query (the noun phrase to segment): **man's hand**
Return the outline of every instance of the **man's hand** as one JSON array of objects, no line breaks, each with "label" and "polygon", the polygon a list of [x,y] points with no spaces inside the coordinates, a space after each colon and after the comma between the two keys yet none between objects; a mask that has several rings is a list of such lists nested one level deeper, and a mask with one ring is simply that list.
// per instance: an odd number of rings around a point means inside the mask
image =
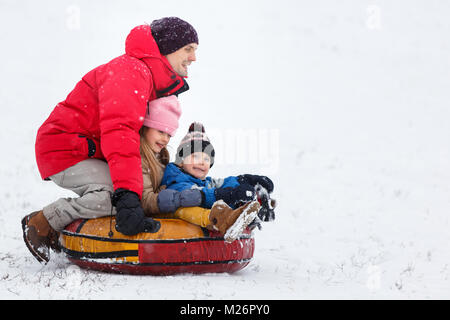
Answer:
[{"label": "man's hand", "polygon": [[145,216],[139,197],[136,193],[125,189],[117,189],[114,193],[112,199],[112,203],[116,208],[116,230],[126,235],[134,235],[143,232],[156,233],[160,228],[160,222]]}]

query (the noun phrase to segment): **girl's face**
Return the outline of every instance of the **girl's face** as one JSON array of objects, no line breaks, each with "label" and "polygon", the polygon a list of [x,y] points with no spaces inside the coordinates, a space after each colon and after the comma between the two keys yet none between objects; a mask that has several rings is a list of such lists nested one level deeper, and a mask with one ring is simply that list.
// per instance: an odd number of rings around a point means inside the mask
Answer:
[{"label": "girl's face", "polygon": [[196,178],[203,180],[205,179],[209,171],[210,167],[210,158],[208,154],[201,152],[196,152],[183,159],[181,166],[186,172],[190,174]]},{"label": "girl's face", "polygon": [[162,131],[152,128],[148,128],[148,129],[145,134],[145,138],[153,152],[157,153],[161,152],[162,149],[166,147],[170,140],[171,136],[168,134]]}]

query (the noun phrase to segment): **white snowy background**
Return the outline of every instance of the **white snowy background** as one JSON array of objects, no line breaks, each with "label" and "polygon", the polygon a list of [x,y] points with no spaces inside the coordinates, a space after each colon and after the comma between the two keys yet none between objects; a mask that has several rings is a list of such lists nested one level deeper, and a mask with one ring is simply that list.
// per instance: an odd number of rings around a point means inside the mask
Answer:
[{"label": "white snowy background", "polygon": [[[169,1],[24,1],[0,0],[0,284],[1,299],[413,299],[450,297],[450,21],[450,3],[444,0],[386,1],[347,0]],[[199,33],[200,45],[188,79],[191,90],[180,96],[183,109],[179,132],[171,141],[172,152],[193,120],[203,122],[218,154],[218,161],[209,174],[216,177],[246,173],[267,174],[275,181],[274,197],[278,199],[277,219],[255,232],[256,248],[253,261],[242,271],[232,274],[179,275],[166,277],[118,275],[87,271],[71,265],[64,255],[54,255],[49,265],[41,266],[31,255],[23,243],[20,222],[22,217],[63,196],[73,196],[52,183],[41,181],[34,158],[34,143],[37,130],[56,104],[64,99],[80,78],[91,69],[123,53],[125,38],[133,27],[165,16],[178,16],[190,22]]]}]

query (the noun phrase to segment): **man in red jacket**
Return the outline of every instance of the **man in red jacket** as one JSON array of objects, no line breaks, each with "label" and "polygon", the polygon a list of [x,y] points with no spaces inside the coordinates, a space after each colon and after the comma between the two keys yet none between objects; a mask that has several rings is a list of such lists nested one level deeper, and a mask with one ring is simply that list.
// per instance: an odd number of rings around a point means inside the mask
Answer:
[{"label": "man in red jacket", "polygon": [[66,225],[79,218],[87,219],[116,214],[116,230],[128,235],[144,232],[157,232],[160,226],[158,222],[144,215],[140,202],[143,186],[139,140],[139,130],[142,126],[148,102],[159,97],[179,94],[189,89],[185,79],[189,65],[196,60],[195,51],[198,45],[198,37],[194,28],[188,23],[176,17],[169,17],[153,21],[151,25],[141,25],[131,31],[126,40],[126,53],[88,72],[77,84],[64,101],[58,104],[38,131],[35,145],[37,164],[42,178],[77,193],[79,198],[62,198],[38,211],[24,217],[22,223],[24,241],[31,252],[40,262],[49,262],[49,248],[59,250],[58,234]]}]

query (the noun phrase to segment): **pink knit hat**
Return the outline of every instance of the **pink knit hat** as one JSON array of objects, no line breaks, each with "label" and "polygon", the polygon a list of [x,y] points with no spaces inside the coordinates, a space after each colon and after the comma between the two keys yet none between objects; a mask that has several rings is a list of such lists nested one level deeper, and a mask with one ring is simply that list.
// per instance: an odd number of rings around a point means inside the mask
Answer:
[{"label": "pink knit hat", "polygon": [[173,137],[178,127],[178,121],[181,115],[181,110],[180,105],[176,96],[172,95],[170,96],[156,99],[149,102],[146,114],[143,125],[147,127],[153,128],[167,133]]}]

